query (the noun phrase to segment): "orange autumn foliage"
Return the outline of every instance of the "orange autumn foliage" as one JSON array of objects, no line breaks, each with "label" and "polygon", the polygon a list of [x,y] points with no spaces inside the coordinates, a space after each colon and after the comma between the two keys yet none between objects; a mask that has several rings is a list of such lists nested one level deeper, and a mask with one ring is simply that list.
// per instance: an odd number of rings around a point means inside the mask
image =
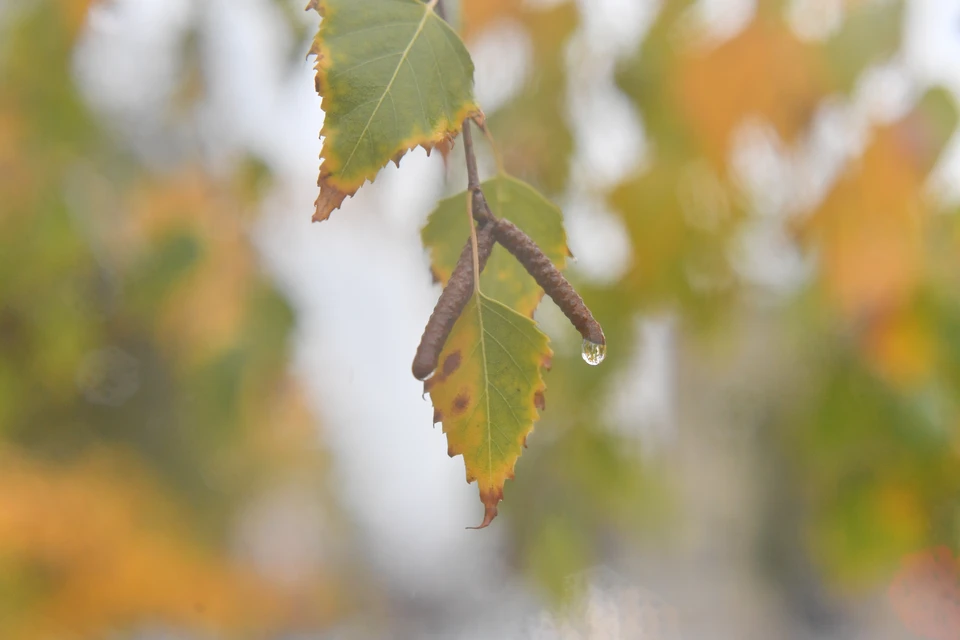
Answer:
[{"label": "orange autumn foliage", "polygon": [[787,142],[793,141],[805,128],[823,91],[822,72],[815,49],[801,42],[784,23],[760,16],[737,36],[708,51],[687,51],[678,58],[674,90],[696,139],[700,141],[704,155],[719,170],[724,170],[732,133],[747,117],[759,117],[770,123]]},{"label": "orange autumn foliage", "polygon": [[932,365],[934,348],[928,331],[909,308],[923,279],[925,258],[924,241],[927,210],[922,194],[925,176],[909,146],[902,127],[894,126],[876,130],[872,141],[860,160],[843,175],[821,205],[801,227],[801,238],[819,251],[820,283],[831,305],[844,320],[863,327],[863,349],[872,366],[889,381],[904,386],[920,381]]},{"label": "orange autumn foliage", "polygon": [[34,461],[8,450],[0,458],[0,483],[5,487],[0,497],[0,566],[5,565],[4,573],[24,576],[15,582],[29,583],[26,577],[37,572],[57,577],[29,593],[29,606],[22,607],[19,614],[0,618],[0,636],[10,640],[42,640],[53,637],[98,638],[107,628],[121,628],[158,619],[197,630],[262,629],[274,624],[281,611],[279,598],[250,572],[190,540],[182,517],[140,466],[119,455],[102,453],[87,456],[83,461],[65,466]]},{"label": "orange autumn foliage", "polygon": [[68,37],[72,41],[76,39],[86,22],[89,10],[95,4],[96,0],[60,0],[57,4],[57,10],[60,15],[67,32]]},{"label": "orange autumn foliage", "polygon": [[885,379],[902,388],[914,388],[925,381],[931,372],[934,365],[937,346],[929,328],[916,310],[911,308],[904,308],[878,317],[866,327],[863,342],[864,355],[870,365]]},{"label": "orange autumn foliage", "polygon": [[176,283],[175,288],[163,301],[158,321],[158,331],[162,340],[188,361],[202,361],[234,345],[245,318],[251,284],[258,276],[256,258],[242,224],[242,205],[226,190],[208,178],[202,171],[186,169],[174,176],[145,183],[134,189],[130,197],[129,213],[115,238],[114,247],[132,259],[169,238],[180,235],[194,239],[199,245],[199,256],[188,272]]},{"label": "orange autumn foliage", "polygon": [[523,3],[516,0],[466,0],[461,3],[463,36],[468,39],[480,32],[485,28],[499,20],[507,18],[516,18],[524,12]]}]

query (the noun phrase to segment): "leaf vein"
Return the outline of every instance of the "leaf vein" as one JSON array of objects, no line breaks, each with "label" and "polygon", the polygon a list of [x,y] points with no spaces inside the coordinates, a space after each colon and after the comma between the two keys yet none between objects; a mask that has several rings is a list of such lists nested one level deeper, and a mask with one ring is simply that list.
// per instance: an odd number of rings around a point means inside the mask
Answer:
[{"label": "leaf vein", "polygon": [[515,359],[510,352],[496,337],[493,333],[486,329],[486,334],[500,347],[520,373],[528,384],[532,384],[532,383],[524,370],[521,366]]},{"label": "leaf vein", "polygon": [[356,70],[369,64],[377,62],[381,60],[395,56],[402,55],[403,51],[396,51],[368,60],[362,62],[345,69],[339,69],[334,72],[329,73],[327,77],[328,81],[340,76],[351,73]]},{"label": "leaf vein", "polygon": [[421,115],[425,130],[429,130],[429,123],[420,88],[415,68],[408,58],[406,61],[411,72],[418,95],[419,105],[421,109]]},{"label": "leaf vein", "polygon": [[538,350],[541,348],[527,333],[523,328],[513,323],[510,318],[496,310],[492,305],[487,308],[489,312],[497,316],[517,331],[527,342]]}]

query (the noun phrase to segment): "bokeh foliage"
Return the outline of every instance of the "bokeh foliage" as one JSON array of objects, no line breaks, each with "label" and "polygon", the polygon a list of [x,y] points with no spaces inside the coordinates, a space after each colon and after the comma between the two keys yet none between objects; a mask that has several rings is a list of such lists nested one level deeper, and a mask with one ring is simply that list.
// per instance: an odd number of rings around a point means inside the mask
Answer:
[{"label": "bokeh foliage", "polygon": [[293,311],[261,269],[246,228],[259,199],[261,172],[255,160],[241,162],[226,175],[215,175],[187,151],[162,170],[149,169],[89,110],[76,85],[71,52],[82,30],[89,2],[31,2],[7,13],[0,44],[0,420],[0,636],[13,640],[61,637],[95,638],[148,625],[253,638],[293,625],[312,626],[330,618],[339,607],[335,576],[317,574],[295,584],[279,584],[229,552],[235,523],[246,505],[261,491],[289,482],[312,486],[318,504],[324,504],[323,461],[315,423],[297,381],[287,372]]},{"label": "bokeh foliage", "polygon": [[[760,2],[754,17],[735,34],[711,41],[696,25],[693,2],[665,2],[635,53],[618,63],[615,80],[641,116],[650,146],[649,162],[610,192],[607,199],[628,233],[633,255],[623,275],[612,285],[585,287],[584,296],[604,325],[611,348],[605,365],[595,370],[575,366],[576,352],[559,348],[548,382],[547,410],[536,434],[550,441],[537,443],[515,485],[524,496],[508,496],[506,504],[538,505],[538,518],[516,516],[521,558],[536,558],[547,552],[539,544],[551,539],[552,557],[596,561],[601,529],[629,530],[640,503],[657,504],[636,475],[636,461],[620,460],[625,447],[604,428],[603,399],[638,347],[633,321],[640,314],[674,314],[684,352],[710,357],[743,341],[744,317],[766,321],[794,361],[774,361],[784,350],[771,344],[770,359],[740,384],[765,389],[772,370],[780,383],[763,401],[765,418],[753,453],[760,459],[758,480],[784,489],[770,500],[784,501],[801,531],[785,531],[771,515],[768,536],[781,537],[780,552],[810,557],[830,589],[870,588],[885,583],[905,553],[931,545],[957,542],[957,423],[956,331],[957,211],[932,197],[926,181],[957,125],[956,99],[935,86],[918,94],[907,114],[892,122],[870,123],[865,149],[848,160],[822,198],[809,205],[788,201],[782,214],[784,231],[812,269],[811,276],[771,302],[770,294],[744,276],[735,260],[744,233],[764,215],[732,162],[738,133],[746,125],[762,126],[789,153],[809,144],[823,106],[851,100],[865,71],[897,54],[905,16],[902,2],[844,2],[842,22],[822,38],[800,37],[788,21],[788,3]],[[488,116],[505,158],[524,157],[522,174],[536,186],[555,193],[556,148],[540,161],[526,141],[541,135],[563,146],[566,127],[553,139],[549,120],[528,119],[523,137],[514,135],[506,123],[531,106],[521,99]],[[502,19],[521,20],[534,43],[560,22],[547,19],[526,21],[512,3],[465,2],[466,33]],[[585,483],[570,482],[570,467],[553,476],[548,469],[560,457],[581,460],[605,448],[607,455]],[[625,501],[588,515],[573,505],[611,499],[623,492]],[[541,89],[534,112],[555,113],[551,92]],[[691,424],[692,437],[713,437],[709,425]],[[535,64],[531,84],[541,79],[549,67]],[[790,174],[788,188],[803,187],[803,176]],[[530,561],[541,575],[551,563]],[[676,384],[686,384],[683,368]]]},{"label": "bokeh foliage", "polygon": [[[801,38],[787,21],[787,2],[763,1],[746,27],[717,42],[705,42],[690,22],[691,1],[665,2],[637,50],[617,63],[616,83],[643,122],[651,154],[641,168],[603,195],[628,236],[633,258],[613,283],[577,282],[612,345],[602,367],[585,367],[572,329],[551,329],[553,368],[547,376],[546,407],[496,525],[506,532],[512,564],[552,593],[561,594],[566,577],[636,543],[640,532],[665,526],[677,517],[664,486],[672,473],[637,455],[635,440],[617,430],[607,404],[640,348],[636,322],[650,313],[674,317],[682,360],[675,384],[693,385],[693,364],[761,339],[772,341],[751,350],[761,361],[749,369],[711,370],[708,385],[723,390],[734,375],[743,388],[764,390],[762,420],[725,415],[726,422],[758,434],[748,459],[770,499],[744,508],[763,512],[769,544],[756,551],[790,582],[790,563],[764,558],[763,549],[810,558],[827,587],[854,593],[885,584],[905,553],[942,543],[956,548],[960,405],[960,214],[931,196],[927,180],[958,122],[955,98],[938,88],[925,88],[902,118],[870,125],[865,144],[813,204],[788,211],[782,224],[811,271],[800,284],[772,294],[743,274],[734,258],[746,231],[765,216],[733,166],[731,155],[743,125],[760,123],[788,152],[808,143],[824,104],[852,100],[865,71],[897,54],[904,17],[904,2],[846,1],[841,24],[823,39]],[[271,583],[223,550],[238,511],[265,483],[308,477],[319,502],[330,503],[311,413],[287,368],[294,313],[259,267],[245,228],[258,206],[264,172],[256,158],[216,174],[189,153],[161,171],[147,167],[85,103],[72,76],[71,57],[89,5],[76,0],[40,0],[6,14],[0,41],[0,492],[0,636],[17,640],[73,632],[86,638],[148,622],[257,638],[283,626],[321,626],[347,609],[352,581],[332,572],[291,588]],[[530,34],[534,68],[520,91],[487,118],[508,171],[558,200],[573,182],[568,44],[584,20],[572,1],[547,8],[512,1],[462,0],[460,18],[466,42],[509,19]],[[716,437],[709,424],[681,424],[693,439]],[[729,408],[705,394],[695,400],[719,416]]]}]

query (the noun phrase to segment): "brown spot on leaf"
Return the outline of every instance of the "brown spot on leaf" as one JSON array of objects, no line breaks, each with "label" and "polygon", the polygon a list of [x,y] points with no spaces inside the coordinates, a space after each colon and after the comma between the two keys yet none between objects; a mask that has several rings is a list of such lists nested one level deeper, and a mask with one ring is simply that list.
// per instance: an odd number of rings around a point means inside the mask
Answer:
[{"label": "brown spot on leaf", "polygon": [[545,397],[543,391],[537,391],[534,395],[534,403],[535,407],[541,411],[545,410]]},{"label": "brown spot on leaf", "polygon": [[445,378],[449,376],[454,372],[455,372],[460,365],[461,361],[461,356],[460,351],[455,351],[445,358],[442,368],[442,376]]},{"label": "brown spot on leaf", "polygon": [[442,422],[442,414],[439,410],[435,408],[433,418],[433,422],[434,424]]},{"label": "brown spot on leaf", "polygon": [[470,402],[470,397],[466,392],[462,392],[456,396],[453,402],[453,411],[454,415],[459,415],[465,412]]},{"label": "brown spot on leaf", "polygon": [[541,363],[542,366],[545,370],[550,371],[552,367],[552,353],[544,357]]}]

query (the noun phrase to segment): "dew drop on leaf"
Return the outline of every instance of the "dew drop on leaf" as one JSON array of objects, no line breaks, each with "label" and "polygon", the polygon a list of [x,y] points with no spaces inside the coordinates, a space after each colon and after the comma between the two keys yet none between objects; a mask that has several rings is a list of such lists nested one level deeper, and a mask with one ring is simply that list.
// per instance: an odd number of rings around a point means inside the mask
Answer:
[{"label": "dew drop on leaf", "polygon": [[584,338],[582,345],[582,356],[585,362],[594,366],[598,365],[604,360],[606,353],[606,344],[598,344]]}]

